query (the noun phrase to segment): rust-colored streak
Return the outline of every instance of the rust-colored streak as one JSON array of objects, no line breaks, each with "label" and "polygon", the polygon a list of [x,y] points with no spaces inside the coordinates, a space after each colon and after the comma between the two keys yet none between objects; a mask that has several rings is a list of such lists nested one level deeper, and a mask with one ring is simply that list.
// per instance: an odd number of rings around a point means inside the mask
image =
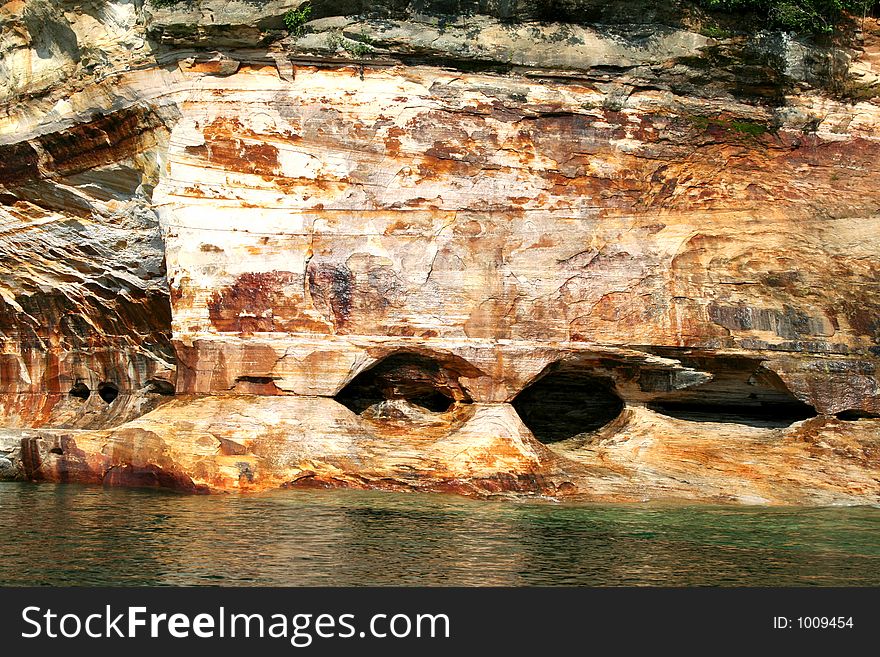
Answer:
[{"label": "rust-colored streak", "polygon": [[237,277],[232,285],[215,291],[208,302],[209,318],[215,329],[222,332],[241,332],[308,331],[327,334],[329,325],[308,313],[305,300],[300,296],[287,296],[283,290],[293,288],[302,289],[302,275],[287,271],[271,271],[258,273],[246,273]]},{"label": "rust-colored streak", "polygon": [[11,185],[24,182],[39,177],[39,156],[34,146],[28,143],[18,143],[0,147],[0,182],[7,185]]},{"label": "rust-colored streak", "polygon": [[106,485],[134,488],[155,488],[193,494],[206,494],[210,492],[208,486],[195,484],[191,478],[185,474],[168,470],[153,464],[139,466],[130,464],[112,468],[103,476],[102,483]]},{"label": "rust-colored streak", "polygon": [[184,152],[195,157],[208,159],[210,157],[208,148],[203,144],[199,145],[191,145],[184,148]]},{"label": "rust-colored streak", "polygon": [[165,130],[163,123],[153,112],[140,108],[127,108],[100,117],[93,121],[77,125],[33,140],[37,147],[24,143],[14,144],[0,148],[0,178],[5,183],[20,183],[35,179],[42,175],[37,166],[37,150],[44,152],[43,169],[55,175],[68,175],[122,160],[155,145],[156,141],[152,131]]},{"label": "rust-colored streak", "polygon": [[246,273],[238,276],[232,286],[215,291],[208,303],[209,315],[212,323],[217,330],[228,332],[245,332],[274,331],[276,327],[274,314],[275,306],[279,300],[279,289],[294,283],[298,277],[293,272],[274,271],[262,273]]},{"label": "rust-colored streak", "polygon": [[313,299],[318,304],[329,310],[337,331],[344,329],[350,318],[352,309],[352,296],[354,284],[354,278],[350,269],[344,265],[327,263],[323,264],[310,263],[307,274],[310,292]]},{"label": "rust-colored streak", "polygon": [[204,159],[213,166],[238,172],[267,176],[270,180],[279,173],[278,147],[265,142],[265,137],[244,128],[243,124],[236,118],[220,117],[211,122],[204,130],[205,144],[191,145],[184,148],[185,153],[195,158]]},{"label": "rust-colored streak", "polygon": [[270,144],[256,144],[233,138],[225,139],[216,138],[210,141],[204,146],[186,147],[187,153],[200,157],[205,157],[212,164],[232,171],[262,175],[275,175],[279,170],[278,149]]}]

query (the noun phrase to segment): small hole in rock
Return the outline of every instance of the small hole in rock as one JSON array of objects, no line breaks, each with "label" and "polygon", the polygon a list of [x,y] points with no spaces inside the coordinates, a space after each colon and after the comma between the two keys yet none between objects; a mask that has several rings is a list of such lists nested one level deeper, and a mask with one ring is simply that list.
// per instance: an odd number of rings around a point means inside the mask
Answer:
[{"label": "small hole in rock", "polygon": [[848,409],[843,411],[842,411],[835,414],[838,419],[846,421],[856,421],[860,419],[880,419],[880,413],[875,413],[858,409]]},{"label": "small hole in rock", "polygon": [[106,382],[100,384],[98,388],[98,393],[102,400],[108,404],[112,403],[118,396],[119,390],[115,384]]},{"label": "small hole in rock", "polygon": [[599,429],[618,416],[624,408],[624,403],[615,392],[612,381],[607,377],[596,376],[583,366],[556,364],[550,366],[543,375],[518,394],[511,403],[523,422],[541,443],[557,442]]},{"label": "small hole in rock", "polygon": [[81,381],[77,381],[77,383],[71,388],[69,392],[70,396],[74,397],[79,399],[86,400],[90,397],[91,391],[86,384]]},{"label": "small hole in rock", "polygon": [[273,383],[278,377],[260,376],[240,376],[236,378],[236,382],[241,382],[264,385]]},{"label": "small hole in rock", "polygon": [[450,396],[438,391],[433,391],[428,393],[420,395],[414,395],[408,398],[411,403],[435,413],[440,413],[448,411],[455,402]]},{"label": "small hole in rock", "polygon": [[56,447],[49,450],[49,453],[59,455],[63,455],[63,450],[60,448]]},{"label": "small hole in rock", "polygon": [[386,402],[401,400],[430,413],[443,413],[452,409],[456,402],[468,403],[472,400],[457,382],[460,375],[474,375],[473,368],[461,359],[450,357],[450,363],[419,354],[401,352],[389,356],[358,375],[336,395],[336,400],[354,412],[363,415],[369,408],[377,408]]}]

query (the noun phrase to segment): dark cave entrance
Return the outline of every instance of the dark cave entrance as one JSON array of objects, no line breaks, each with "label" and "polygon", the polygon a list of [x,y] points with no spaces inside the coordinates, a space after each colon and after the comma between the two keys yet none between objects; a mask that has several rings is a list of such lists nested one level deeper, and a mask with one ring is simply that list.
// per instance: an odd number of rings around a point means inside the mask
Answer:
[{"label": "dark cave entrance", "polygon": [[402,400],[423,411],[436,414],[448,412],[458,403],[471,403],[471,398],[458,382],[459,376],[466,375],[474,368],[461,359],[447,356],[442,360],[418,353],[398,352],[383,359],[359,374],[335,396],[336,400],[354,412],[363,415],[369,409],[377,409],[386,402]]},{"label": "dark cave entrance", "polygon": [[523,422],[539,441],[546,444],[561,441],[583,433],[591,432],[601,428],[617,417],[624,408],[624,401],[615,393],[613,381],[608,376],[598,376],[583,366],[555,364],[549,367],[546,372],[517,395],[511,403]]},{"label": "dark cave entrance", "polygon": [[673,392],[656,398],[647,405],[649,409],[668,416],[688,421],[734,423],[763,428],[781,428],[817,415],[815,408],[797,398],[788,388],[776,373],[766,368],[754,359],[730,357],[704,356],[681,359],[688,365],[713,374],[713,378],[705,383]]},{"label": "dark cave entrance", "polygon": [[85,383],[81,381],[77,381],[71,389],[70,388],[69,395],[82,400],[86,400],[91,396],[91,391]]},{"label": "dark cave entrance", "polygon": [[114,383],[104,382],[98,386],[98,393],[102,400],[108,404],[111,404],[119,396],[119,389]]},{"label": "dark cave entrance", "polygon": [[702,401],[688,402],[661,402],[648,404],[649,409],[667,416],[690,421],[704,422],[737,423],[755,427],[772,428],[789,427],[792,423],[817,416],[814,408],[796,400],[781,402],[764,402],[757,404],[733,403],[707,403]]},{"label": "dark cave entrance", "polygon": [[880,419],[880,413],[871,412],[860,409],[846,409],[848,410],[840,411],[834,415],[839,419],[845,421],[857,421],[861,419]]}]

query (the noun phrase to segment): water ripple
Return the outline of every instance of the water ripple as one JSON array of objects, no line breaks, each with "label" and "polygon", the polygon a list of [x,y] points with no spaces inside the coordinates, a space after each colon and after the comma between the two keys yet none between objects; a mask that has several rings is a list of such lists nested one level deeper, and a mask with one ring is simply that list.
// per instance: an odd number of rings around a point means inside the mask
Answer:
[{"label": "water ripple", "polygon": [[156,492],[66,485],[0,484],[0,509],[6,528],[0,537],[0,584],[7,585],[487,585],[685,586],[880,585],[880,508],[780,508],[681,506],[578,506],[558,504],[473,501],[452,496],[351,491],[287,491],[251,496],[179,496]]}]

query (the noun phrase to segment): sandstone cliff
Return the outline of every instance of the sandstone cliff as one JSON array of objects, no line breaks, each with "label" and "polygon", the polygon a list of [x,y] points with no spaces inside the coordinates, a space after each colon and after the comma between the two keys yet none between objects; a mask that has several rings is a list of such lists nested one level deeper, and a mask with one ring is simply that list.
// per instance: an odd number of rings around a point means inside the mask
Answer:
[{"label": "sandstone cliff", "polygon": [[343,486],[454,491],[477,495],[512,492],[609,500],[685,499],[755,503],[880,503],[880,190],[880,25],[873,19],[850,23],[832,38],[814,39],[752,28],[684,2],[435,2],[405,3],[311,2],[307,23],[285,27],[285,15],[301,2],[212,0],[178,2],[14,0],[0,9],[0,366],[0,470],[6,477],[163,487],[200,492],[291,486]]}]

